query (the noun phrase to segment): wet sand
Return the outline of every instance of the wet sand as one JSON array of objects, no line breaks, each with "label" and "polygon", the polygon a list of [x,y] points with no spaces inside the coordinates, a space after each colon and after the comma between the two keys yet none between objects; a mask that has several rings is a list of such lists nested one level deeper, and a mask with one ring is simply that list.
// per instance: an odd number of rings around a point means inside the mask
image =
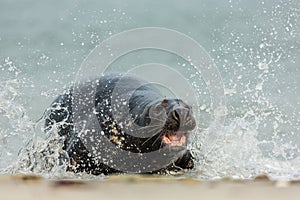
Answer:
[{"label": "wet sand", "polygon": [[232,180],[212,181],[201,181],[190,179],[184,179],[160,177],[133,176],[129,175],[123,176],[115,176],[109,177],[103,180],[92,181],[72,180],[63,179],[59,180],[49,180],[34,176],[12,175],[14,176],[2,175],[0,178],[0,187],[1,199],[6,200],[20,199],[25,200],[51,200],[70,199],[74,200],[111,199],[109,200],[118,199],[128,199],[132,200],[139,199],[147,200],[160,199],[212,199],[252,199],[250,200],[270,199],[274,200],[279,199],[287,199],[291,200],[300,198],[300,181],[289,182],[285,181],[275,182],[269,181],[267,178],[263,177],[254,181],[236,181]]}]

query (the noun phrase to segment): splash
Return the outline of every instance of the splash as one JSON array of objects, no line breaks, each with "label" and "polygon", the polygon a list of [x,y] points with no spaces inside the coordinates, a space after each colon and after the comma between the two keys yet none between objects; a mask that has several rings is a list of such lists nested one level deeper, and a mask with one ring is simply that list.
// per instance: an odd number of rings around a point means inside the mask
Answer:
[{"label": "splash", "polygon": [[[236,118],[227,126],[223,126],[219,131],[217,139],[214,143],[207,143],[204,136],[206,132],[198,133],[202,137],[195,141],[191,148],[197,158],[196,170],[191,174],[205,180],[220,179],[226,177],[237,179],[251,179],[262,174],[267,174],[271,179],[278,180],[298,180],[300,175],[300,162],[299,157],[289,159],[288,155],[283,152],[295,151],[299,153],[298,146],[292,145],[288,143],[281,145],[275,141],[262,141],[258,140],[257,126],[253,122],[249,122],[246,117],[240,118]],[[275,146],[272,151],[280,151],[285,160],[279,160],[275,157],[277,156],[269,157],[264,156],[266,149],[261,149],[260,146],[266,143],[271,143]],[[210,151],[203,155],[203,149],[209,149]]]},{"label": "splash", "polygon": [[[278,124],[283,121],[283,115],[263,97],[263,93],[260,93],[261,104],[268,105],[268,111],[262,110],[256,111],[251,109],[241,117],[231,116],[229,124],[225,125],[221,125],[215,134],[215,141],[206,140],[208,132],[204,130],[195,134],[190,149],[192,150],[197,161],[195,170],[189,175],[206,180],[218,179],[228,177],[239,179],[249,179],[261,174],[267,174],[273,179],[286,179],[291,180],[300,178],[299,147],[291,142],[283,143],[280,139],[280,135],[275,135],[269,140],[259,140],[258,126],[265,121],[271,114],[276,120],[273,128],[278,128]],[[0,103],[1,117],[8,123],[1,125],[1,163],[2,173],[32,173],[41,175],[48,178],[57,178],[61,177],[91,179],[100,178],[85,174],[74,174],[65,171],[69,161],[65,151],[62,149],[64,138],[59,136],[55,129],[44,132],[43,127],[43,120],[33,123],[26,114],[21,90],[22,84],[26,84],[26,81],[20,81],[19,75],[20,71],[16,70],[7,74],[6,79],[1,80],[1,90]],[[13,66],[9,60],[8,64],[1,66],[7,70]],[[258,91],[255,86],[254,93]]]},{"label": "splash", "polygon": [[21,90],[22,86],[25,82],[25,79],[22,79],[18,76],[21,72],[14,64],[12,60],[8,57],[4,59],[3,64],[0,64],[0,70],[1,74],[0,81],[0,120],[1,124],[0,133],[0,169],[8,165],[14,161],[19,150],[21,145],[25,145],[29,138],[32,133],[34,124],[29,118],[26,114],[26,110],[24,106],[24,102],[22,98],[22,94]]},{"label": "splash", "polygon": [[[226,177],[241,178],[252,178],[260,174],[267,174],[273,179],[299,179],[300,148],[299,144],[299,100],[298,96],[299,90],[299,71],[295,64],[299,59],[299,43],[295,42],[299,36],[299,4],[295,1],[280,1],[280,4],[271,4],[265,7],[263,2],[253,17],[247,21],[249,31],[240,33],[239,28],[229,22],[223,30],[215,30],[216,34],[222,35],[214,43],[217,47],[210,52],[217,55],[217,66],[222,66],[219,70],[224,70],[223,74],[232,73],[232,76],[224,78],[228,103],[227,119],[225,125],[220,125],[219,130],[213,133],[215,141],[207,140],[207,131],[197,133],[198,137],[194,143],[194,151],[199,159],[197,169],[198,177],[206,179],[210,179]],[[240,3],[230,5],[242,8]],[[236,30],[230,30],[235,26]]]},{"label": "splash", "polygon": [[33,122],[27,114],[26,105],[26,100],[25,96],[22,92],[25,86],[32,83],[27,79],[21,77],[23,76],[22,72],[8,56],[0,66],[1,77],[0,78],[0,120],[1,124],[0,131],[0,173],[33,173],[45,176],[46,177],[55,177],[62,174],[62,164],[58,160],[60,153],[62,144],[61,139],[54,133],[47,136],[41,130],[37,128],[43,122]]}]

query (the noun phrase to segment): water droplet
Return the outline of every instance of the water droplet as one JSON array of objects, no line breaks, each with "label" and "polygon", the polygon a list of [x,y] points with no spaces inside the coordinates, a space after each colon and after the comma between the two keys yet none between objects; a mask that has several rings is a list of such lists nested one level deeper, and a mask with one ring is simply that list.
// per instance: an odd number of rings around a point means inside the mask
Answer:
[{"label": "water droplet", "polygon": [[258,64],[258,68],[261,70],[268,70],[269,68],[268,64],[264,62],[259,62]]},{"label": "water droplet", "polygon": [[260,48],[264,48],[265,46],[264,42],[263,44],[262,42],[259,46]]}]

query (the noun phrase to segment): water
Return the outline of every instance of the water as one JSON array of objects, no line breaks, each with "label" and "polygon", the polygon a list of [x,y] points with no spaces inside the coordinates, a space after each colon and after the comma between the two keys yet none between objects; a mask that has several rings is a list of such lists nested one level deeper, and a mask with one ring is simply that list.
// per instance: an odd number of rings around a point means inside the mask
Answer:
[{"label": "water", "polygon": [[[206,49],[216,64],[223,80],[227,99],[227,107],[225,123],[219,126],[213,137],[207,135],[208,122],[211,115],[210,100],[206,86],[200,78],[196,83],[200,89],[197,93],[202,100],[199,110],[197,135],[191,147],[199,161],[191,175],[203,179],[213,179],[225,177],[250,178],[263,173],[269,174],[273,179],[300,179],[300,92],[299,88],[300,82],[300,28],[299,24],[300,4],[298,0],[252,1],[208,0],[183,2],[179,1],[115,1],[111,2],[103,1],[40,1],[27,0],[21,2],[13,0],[1,0],[0,5],[0,158],[0,167],[2,172],[27,172],[31,170],[46,176],[59,176],[63,171],[63,165],[50,158],[52,166],[43,166],[39,158],[43,158],[45,154],[41,149],[47,149],[48,141],[52,140],[52,155],[64,154],[59,150],[61,144],[55,135],[48,136],[43,133],[40,118],[47,107],[59,93],[73,82],[80,65],[91,50],[102,41],[115,33],[134,28],[148,26],[163,27],[179,31],[193,38]],[[177,66],[186,65],[182,59],[159,52],[141,51],[119,60],[113,64],[116,68],[121,65],[127,68],[144,63],[154,62]],[[18,152],[29,143],[28,147],[31,156],[35,155],[36,164],[26,163],[24,150],[18,158]],[[30,142],[33,137],[35,142]]]}]

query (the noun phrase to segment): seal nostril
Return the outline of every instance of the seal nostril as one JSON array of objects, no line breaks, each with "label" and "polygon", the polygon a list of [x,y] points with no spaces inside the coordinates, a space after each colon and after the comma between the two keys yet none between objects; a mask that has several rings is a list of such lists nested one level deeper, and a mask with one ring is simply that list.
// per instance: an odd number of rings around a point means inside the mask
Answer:
[{"label": "seal nostril", "polygon": [[177,121],[179,123],[180,122],[180,118],[178,112],[179,111],[174,110],[172,113],[173,119]]}]

